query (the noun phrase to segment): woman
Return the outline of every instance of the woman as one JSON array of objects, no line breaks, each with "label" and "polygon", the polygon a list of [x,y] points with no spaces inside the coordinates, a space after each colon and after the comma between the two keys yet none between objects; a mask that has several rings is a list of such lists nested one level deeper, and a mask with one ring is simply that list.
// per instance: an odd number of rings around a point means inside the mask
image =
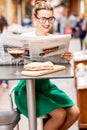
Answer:
[{"label": "woman", "polygon": [[[68,96],[67,94],[66,94],[62,91],[54,84],[48,79],[43,79],[39,80],[35,80],[36,94],[36,112],[37,116],[41,116],[47,114],[51,115],[50,116],[50,119],[46,122],[44,126],[44,130],[67,130],[78,118],[79,114],[79,110],[78,108]],[[33,12],[33,17],[35,20],[37,24],[37,27],[36,32],[24,34],[22,35],[27,36],[33,35],[33,37],[38,36],[44,36],[51,35],[48,33],[51,28],[53,23],[55,19],[53,13],[53,9],[50,4],[45,1],[41,1],[41,0],[35,2],[35,6]],[[26,86],[26,81],[24,80],[20,80],[15,89],[15,101],[18,108],[21,113],[28,117],[27,107]],[[66,52],[65,55],[62,56],[68,60],[70,60],[72,57],[72,53],[68,52]],[[44,110],[44,106],[46,106],[46,107]],[[68,55],[70,56],[67,56]]]}]

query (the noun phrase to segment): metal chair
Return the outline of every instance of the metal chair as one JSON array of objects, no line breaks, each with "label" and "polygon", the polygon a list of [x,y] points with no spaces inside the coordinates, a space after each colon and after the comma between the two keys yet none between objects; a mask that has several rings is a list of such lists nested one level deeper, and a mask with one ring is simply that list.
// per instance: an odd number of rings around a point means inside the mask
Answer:
[{"label": "metal chair", "polygon": [[14,108],[13,107],[12,95],[12,91],[9,92],[9,93],[11,104],[11,110],[7,111],[1,111],[0,114],[0,130],[13,130],[15,127],[16,125],[17,127],[17,130],[19,130],[19,127],[17,126],[19,121],[20,119],[20,114],[18,110]]}]

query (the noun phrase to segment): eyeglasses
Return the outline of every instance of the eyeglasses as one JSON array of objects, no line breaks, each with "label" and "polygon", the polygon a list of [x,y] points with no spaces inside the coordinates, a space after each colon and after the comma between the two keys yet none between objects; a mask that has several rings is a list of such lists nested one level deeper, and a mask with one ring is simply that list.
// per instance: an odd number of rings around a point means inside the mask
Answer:
[{"label": "eyeglasses", "polygon": [[47,21],[52,24],[55,20],[55,19],[54,15],[53,17],[47,17],[49,18],[44,17],[40,17],[40,18],[36,16],[37,20],[38,18],[41,24],[47,23],[45,22]]}]

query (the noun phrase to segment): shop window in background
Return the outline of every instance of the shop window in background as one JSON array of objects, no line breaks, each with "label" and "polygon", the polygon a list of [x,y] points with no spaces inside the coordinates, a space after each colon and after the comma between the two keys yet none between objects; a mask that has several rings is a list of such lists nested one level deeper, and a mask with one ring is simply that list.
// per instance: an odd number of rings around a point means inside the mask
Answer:
[{"label": "shop window in background", "polygon": [[80,5],[80,12],[83,13],[84,13],[84,0],[81,0]]},{"label": "shop window in background", "polygon": [[84,0],[84,10],[85,16],[87,19],[87,0]]},{"label": "shop window in background", "polygon": [[22,24],[24,26],[30,26],[31,25],[31,21],[32,9],[32,5],[28,2],[30,1],[27,1],[25,7],[25,16],[27,16],[23,19]]},{"label": "shop window in background", "polygon": [[4,14],[4,13],[5,5],[4,7],[5,3],[4,0],[0,0],[0,14]]}]

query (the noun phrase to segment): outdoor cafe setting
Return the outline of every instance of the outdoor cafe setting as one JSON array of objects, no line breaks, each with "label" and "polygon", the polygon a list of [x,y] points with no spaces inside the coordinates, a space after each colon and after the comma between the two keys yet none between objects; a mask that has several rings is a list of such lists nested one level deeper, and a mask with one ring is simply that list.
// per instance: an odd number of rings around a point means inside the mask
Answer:
[{"label": "outdoor cafe setting", "polygon": [[[86,15],[87,1],[85,0],[47,0],[15,0],[3,1],[0,2],[0,98],[0,130],[57,130],[87,130],[87,99],[87,61],[87,13]],[[11,14],[8,12],[12,12]],[[6,13],[5,8],[7,11]],[[8,8],[11,7],[11,9]]]}]

